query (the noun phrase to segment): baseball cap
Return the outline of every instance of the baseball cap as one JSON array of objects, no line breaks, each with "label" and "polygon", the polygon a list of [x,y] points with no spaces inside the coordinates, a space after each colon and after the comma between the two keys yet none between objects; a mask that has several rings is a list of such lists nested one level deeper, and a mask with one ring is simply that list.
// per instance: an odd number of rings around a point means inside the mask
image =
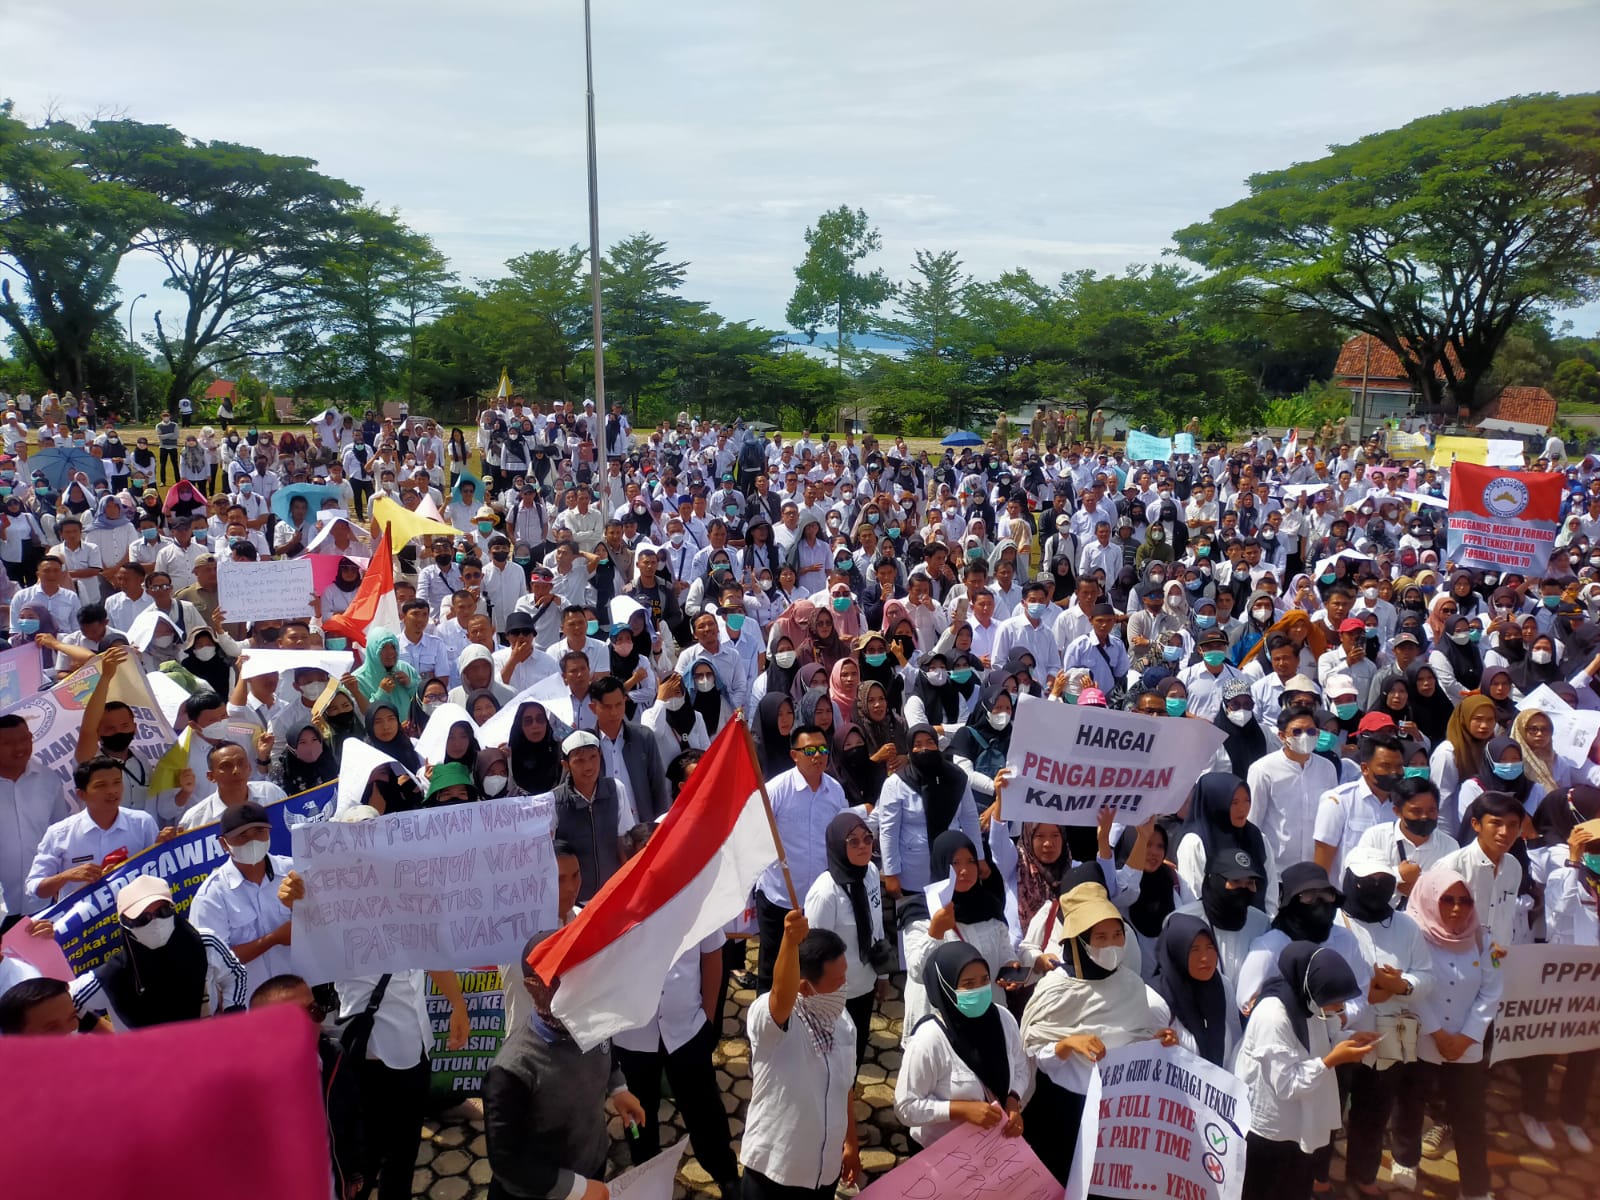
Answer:
[{"label": "baseball cap", "polygon": [[263,807],[252,801],[248,801],[241,805],[225,808],[219,822],[221,836],[226,837],[242,829],[253,827],[270,827],[269,818]]},{"label": "baseball cap", "polygon": [[561,747],[563,754],[569,756],[578,749],[587,748],[599,748],[599,742],[594,734],[582,730],[571,733],[562,743]]},{"label": "baseball cap", "polygon": [[1396,724],[1390,715],[1380,712],[1373,712],[1364,715],[1358,725],[1358,733],[1370,733],[1390,731],[1396,729]]},{"label": "baseball cap", "polygon": [[168,883],[156,875],[144,874],[126,884],[117,895],[117,910],[120,918],[136,918],[149,908],[158,903],[172,903],[172,893]]},{"label": "baseball cap", "polygon": [[1077,703],[1081,706],[1090,706],[1107,707],[1107,701],[1104,692],[1094,687],[1087,687],[1080,692]]},{"label": "baseball cap", "polygon": [[1358,690],[1351,676],[1344,674],[1335,674],[1330,676],[1324,693],[1329,697],[1348,694],[1356,694]]},{"label": "baseball cap", "polygon": [[1243,847],[1236,846],[1214,851],[1206,862],[1205,874],[1216,874],[1228,881],[1234,881],[1252,878],[1265,883],[1265,872],[1251,851]]},{"label": "baseball cap", "polygon": [[1339,633],[1355,632],[1360,633],[1364,632],[1366,627],[1364,623],[1360,618],[1348,617],[1341,622],[1338,628]]}]

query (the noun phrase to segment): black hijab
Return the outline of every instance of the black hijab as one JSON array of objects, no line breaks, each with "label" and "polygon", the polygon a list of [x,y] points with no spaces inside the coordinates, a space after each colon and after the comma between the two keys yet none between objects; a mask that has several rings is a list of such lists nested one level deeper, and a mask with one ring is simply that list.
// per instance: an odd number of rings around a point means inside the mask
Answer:
[{"label": "black hijab", "polygon": [[[1005,921],[1004,899],[976,882],[967,892],[955,891],[953,900],[957,924],[973,925],[992,920]],[[932,840],[930,851],[930,880],[943,881],[950,875],[953,855],[964,848],[981,862],[977,849],[968,837],[956,829],[949,829]],[[902,902],[899,909],[899,924],[902,929],[919,920],[928,920],[931,916],[925,895],[919,893]]]},{"label": "black hijab", "polygon": [[944,655],[926,655],[909,693],[923,702],[928,723],[936,725],[952,725],[956,723],[962,698],[959,685],[949,681],[941,685],[935,685],[928,678],[927,673],[935,659],[941,662],[945,661]]},{"label": "black hijab", "polygon": [[[286,795],[292,796],[336,779],[339,773],[339,763],[326,737],[313,723],[302,723],[290,728],[283,760],[282,786]],[[321,745],[321,755],[310,764],[301,760],[295,750],[302,733],[308,729],[316,734]]]},{"label": "black hijab", "polygon": [[1462,611],[1448,621],[1444,634],[1434,648],[1442,651],[1457,680],[1465,690],[1474,690],[1478,688],[1483,674],[1483,661],[1479,646],[1469,641],[1466,645],[1457,645],[1450,635],[1453,630],[1449,627],[1466,618],[1463,606]]},{"label": "black hijab", "polygon": [[1476,777],[1484,792],[1504,792],[1514,796],[1519,803],[1526,807],[1527,800],[1534,783],[1524,767],[1521,775],[1513,780],[1502,779],[1494,773],[1493,766],[1499,755],[1512,748],[1522,753],[1521,746],[1510,736],[1496,736],[1491,738],[1485,746],[1481,763]]},{"label": "black hijab", "polygon": [[[1447,740],[1449,721],[1455,707],[1438,683],[1437,674],[1424,658],[1420,657],[1405,674],[1410,694],[1410,705],[1413,721],[1432,745],[1436,746]],[[1418,677],[1424,669],[1434,676],[1435,689],[1433,695],[1428,697],[1421,695],[1418,685]]]},{"label": "black hijab", "polygon": [[1284,948],[1278,958],[1279,974],[1269,979],[1258,994],[1257,1004],[1268,995],[1277,998],[1283,1005],[1298,1039],[1308,1053],[1310,1048],[1308,1021],[1313,1009],[1346,1001],[1358,995],[1360,991],[1354,972],[1336,950],[1321,944],[1297,939]]},{"label": "black hijab", "polygon": [[984,961],[980,952],[968,943],[957,941],[940,944],[926,962],[922,974],[931,1012],[925,1020],[937,1021],[956,1055],[977,1077],[995,1101],[1004,1104],[1011,1091],[1011,1072],[1004,1027],[993,1003],[980,1017],[968,1017],[960,1011],[955,999],[960,974],[971,963]]},{"label": "black hijab", "polygon": [[1012,730],[1010,722],[1004,730],[995,730],[988,720],[994,704],[1002,693],[1006,693],[1004,673],[991,672],[983,687],[982,695],[965,722],[953,735],[948,746],[950,752],[974,762],[987,750],[992,749],[1002,757],[1008,753]]},{"label": "black hijab", "polygon": [[[896,774],[897,778],[923,801],[927,837],[932,841],[951,828],[968,785],[965,773],[940,751],[937,765],[929,764],[929,770],[918,766],[915,753],[908,755],[908,762]],[[936,738],[932,725],[923,723],[909,729],[908,743],[914,744],[917,733],[926,733]]]},{"label": "black hijab", "polygon": [[[403,727],[403,720],[395,705],[385,700],[379,700],[372,704],[366,715],[366,730],[368,743],[391,757],[411,771],[421,771],[421,759]],[[374,728],[376,715],[386,709],[394,714],[399,727],[391,740],[384,741],[375,734]]]},{"label": "black hijab", "polygon": [[176,916],[172,935],[163,946],[153,949],[138,943],[118,921],[124,948],[94,971],[120,1019],[130,1027],[138,1028],[198,1018],[206,990],[207,956],[201,936],[182,914]]},{"label": "black hijab", "polygon": [[768,691],[758,703],[756,727],[760,764],[764,778],[769,780],[793,766],[789,751],[788,739],[781,734],[778,723],[779,711],[784,703],[793,704],[786,691]]},{"label": "black hijab", "polygon": [[837,813],[826,828],[825,841],[828,874],[849,897],[856,927],[858,953],[863,963],[870,962],[870,953],[874,940],[865,885],[868,866],[857,867],[849,861],[846,839],[858,829],[867,829],[866,822],[854,812],[848,810]]},{"label": "black hijab", "polygon": [[[1153,938],[1159,935],[1168,916],[1175,910],[1177,884],[1173,870],[1164,862],[1153,871],[1146,871],[1142,863],[1129,864],[1141,872],[1138,895],[1128,909],[1128,921],[1139,934]],[[1123,832],[1120,842],[1125,844],[1124,857],[1130,855],[1137,838],[1137,829],[1130,827]]]},{"label": "black hijab", "polygon": [[1233,775],[1242,780],[1247,776],[1250,765],[1266,755],[1268,747],[1260,723],[1253,717],[1242,727],[1234,725],[1228,718],[1225,702],[1213,718],[1212,724],[1226,735],[1222,748],[1227,754]]},{"label": "black hijab", "polygon": [[1199,936],[1213,937],[1204,920],[1192,915],[1174,915],[1162,929],[1156,947],[1157,975],[1151,986],[1166,1002],[1173,1021],[1183,1026],[1193,1038],[1201,1056],[1217,1066],[1223,1066],[1230,1026],[1237,1030],[1237,1013],[1230,1011],[1220,969],[1207,982],[1198,980],[1189,975],[1188,960],[1193,944]]},{"label": "black hijab", "polygon": [[522,730],[522,719],[526,710],[538,702],[528,700],[518,707],[512,723],[508,740],[511,779],[521,794],[539,795],[552,790],[561,779],[563,764],[554,726],[550,721],[546,710],[546,736],[539,742],[532,742]]},{"label": "black hijab", "polygon": [[[1267,855],[1263,836],[1259,828],[1249,821],[1240,829],[1232,825],[1229,814],[1234,794],[1245,783],[1237,775],[1220,772],[1208,772],[1197,781],[1191,800],[1189,819],[1183,830],[1184,834],[1193,833],[1200,839],[1207,861],[1218,852],[1239,849],[1249,852],[1258,864],[1267,862]],[[1265,908],[1265,896],[1258,890],[1253,901],[1254,907]]]}]

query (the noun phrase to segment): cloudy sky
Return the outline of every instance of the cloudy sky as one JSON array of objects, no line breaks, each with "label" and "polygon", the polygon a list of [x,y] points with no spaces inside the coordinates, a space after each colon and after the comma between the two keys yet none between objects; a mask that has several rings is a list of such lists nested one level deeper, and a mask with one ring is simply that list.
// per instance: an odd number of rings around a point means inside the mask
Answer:
[{"label": "cloudy sky", "polygon": [[[815,0],[795,6],[756,0],[594,0],[602,241],[648,229],[691,265],[687,292],[730,316],[780,325],[808,221],[838,203],[864,207],[883,233],[882,267],[901,277],[917,248],[954,249],[979,276],[1022,265],[1046,276],[1085,267],[1108,272],[1160,257],[1172,231],[1241,196],[1247,174],[1318,156],[1325,147],[1435,111],[1533,91],[1580,91],[1600,88],[1600,0],[999,0]],[[202,138],[233,140],[311,158],[434,237],[465,277],[487,277],[516,252],[586,240],[582,0],[275,0],[272,4],[0,0],[0,45],[9,48],[0,90],[30,119],[52,106],[69,116],[113,109]],[[126,294],[158,287],[160,275],[130,262],[123,281]],[[1576,314],[1582,332],[1600,327],[1600,309]]]}]

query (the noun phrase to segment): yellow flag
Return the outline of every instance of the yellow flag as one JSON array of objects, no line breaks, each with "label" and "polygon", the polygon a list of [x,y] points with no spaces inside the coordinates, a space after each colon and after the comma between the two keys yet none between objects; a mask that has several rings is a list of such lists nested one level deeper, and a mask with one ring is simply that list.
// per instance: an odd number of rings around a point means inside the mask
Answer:
[{"label": "yellow flag", "polygon": [[152,795],[159,792],[173,790],[178,787],[178,775],[189,766],[193,734],[193,726],[184,729],[173,746],[158,760],[152,772],[147,789]]},{"label": "yellow flag", "polygon": [[464,533],[448,524],[414,513],[398,502],[388,496],[379,496],[373,502],[371,509],[372,520],[379,528],[388,530],[392,545],[398,549],[419,536],[446,536],[454,538]]},{"label": "yellow flag", "polygon": [[511,387],[507,371],[503,368],[495,398],[500,400],[509,399],[511,392]]}]

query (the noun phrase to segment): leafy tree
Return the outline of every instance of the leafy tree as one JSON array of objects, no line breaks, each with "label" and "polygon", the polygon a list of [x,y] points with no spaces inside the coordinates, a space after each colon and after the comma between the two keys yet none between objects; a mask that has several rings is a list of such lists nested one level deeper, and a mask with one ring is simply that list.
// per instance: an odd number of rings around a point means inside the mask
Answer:
[{"label": "leafy tree", "polygon": [[831,426],[831,415],[841,407],[847,407],[851,388],[850,380],[813,355],[796,349],[774,353],[770,343],[759,352],[747,355],[751,404],[748,410],[763,413],[765,419],[788,429],[804,429]]},{"label": "leafy tree", "polygon": [[956,335],[956,326],[963,313],[963,294],[971,280],[961,272],[961,263],[955,251],[935,252],[916,250],[912,279],[892,291],[896,314],[880,324],[883,333],[906,343],[912,355],[935,356],[948,352]]},{"label": "leafy tree", "polygon": [[[181,140],[173,129],[124,120],[96,120],[83,127],[55,119],[35,128],[14,117],[10,102],[0,103],[0,316],[49,386],[80,393],[91,384],[91,349],[101,327],[118,309],[115,274],[142,229],[159,213],[160,202],[130,182],[142,158]],[[13,278],[21,282],[23,295],[13,292]]]},{"label": "leafy tree", "polygon": [[1600,255],[1600,95],[1526,96],[1430,116],[1340,147],[1318,160],[1250,177],[1250,196],[1175,234],[1180,252],[1214,272],[1213,286],[1225,295],[1275,311],[1323,314],[1349,328],[1373,334],[1398,355],[1427,407],[1476,406],[1483,398],[1481,386],[1505,337],[1521,319],[1546,307],[1579,304],[1597,295]]},{"label": "leafy tree", "polygon": [[821,214],[815,227],[808,227],[805,233],[807,251],[800,265],[794,269],[798,283],[786,310],[786,319],[812,342],[823,326],[834,330],[836,338],[836,362],[841,373],[850,336],[869,331],[873,315],[892,294],[892,287],[883,270],[862,271],[858,265],[869,255],[881,249],[881,235],[871,226],[865,210],[843,207]]},{"label": "leafy tree", "polygon": [[703,307],[678,297],[689,264],[666,261],[667,245],[642,231],[615,244],[602,262],[602,293],[608,398],[614,402],[626,400],[634,419],[638,420],[640,396],[655,385],[668,366],[669,326],[689,318]]},{"label": "leafy tree", "polygon": [[158,310],[156,344],[173,374],[168,400],[174,405],[206,374],[277,350],[276,342],[300,321],[307,277],[316,278],[349,235],[360,192],[352,185],[316,172],[313,159],[275,155],[231,142],[186,142],[145,158],[143,186],[166,200],[168,206],[140,243],[160,259],[170,273],[166,285],[181,297],[184,311],[170,331]]},{"label": "leafy tree", "polygon": [[1561,363],[1556,368],[1549,388],[1559,404],[1583,403],[1600,405],[1600,372],[1593,364],[1577,357]]},{"label": "leafy tree", "polygon": [[1514,330],[1503,340],[1494,359],[1486,389],[1494,393],[1507,386],[1546,386],[1550,381],[1552,369],[1551,361],[1537,340]]}]

